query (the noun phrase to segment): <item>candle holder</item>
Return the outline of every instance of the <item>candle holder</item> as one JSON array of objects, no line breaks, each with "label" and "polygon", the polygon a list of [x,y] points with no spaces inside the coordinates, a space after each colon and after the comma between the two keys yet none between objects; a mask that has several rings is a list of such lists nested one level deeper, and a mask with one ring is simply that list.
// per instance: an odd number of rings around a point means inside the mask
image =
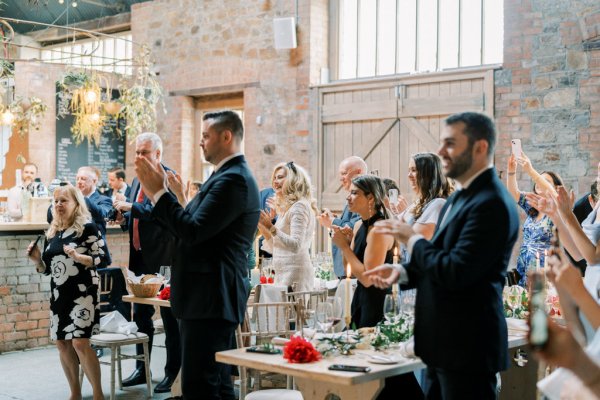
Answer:
[{"label": "candle holder", "polygon": [[346,330],[346,346],[342,346],[340,353],[341,354],[345,356],[352,355],[351,346],[347,346],[350,342],[349,333],[350,330],[351,316],[347,315],[345,316]]}]

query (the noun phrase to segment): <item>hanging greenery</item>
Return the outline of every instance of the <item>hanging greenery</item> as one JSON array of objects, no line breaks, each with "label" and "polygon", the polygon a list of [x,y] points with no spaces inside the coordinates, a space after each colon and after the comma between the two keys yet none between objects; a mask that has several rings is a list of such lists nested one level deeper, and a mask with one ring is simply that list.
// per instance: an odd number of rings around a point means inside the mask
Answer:
[{"label": "hanging greenery", "polygon": [[163,98],[163,91],[157,80],[156,75],[151,69],[150,54],[150,50],[144,46],[139,57],[135,57],[135,62],[138,66],[135,80],[131,86],[122,83],[119,88],[121,94],[119,100],[122,106],[120,112],[120,116],[126,120],[126,133],[129,140],[133,140],[138,135],[147,130],[156,132],[157,108],[160,104],[165,114],[166,110]]}]

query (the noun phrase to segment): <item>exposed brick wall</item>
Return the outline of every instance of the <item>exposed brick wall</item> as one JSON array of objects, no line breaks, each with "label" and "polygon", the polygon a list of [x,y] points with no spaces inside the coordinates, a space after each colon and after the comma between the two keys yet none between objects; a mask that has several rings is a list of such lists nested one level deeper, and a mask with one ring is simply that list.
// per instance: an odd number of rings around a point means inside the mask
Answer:
[{"label": "exposed brick wall", "polygon": [[[311,138],[307,133],[312,129],[312,112],[309,108],[309,84],[318,83],[320,68],[326,66],[326,25],[327,1],[299,0],[298,50],[274,50],[272,21],[274,17],[294,16],[294,2],[278,2],[259,0],[206,1],[184,0],[175,3],[168,0],[156,0],[132,6],[132,32],[134,41],[148,44],[152,50],[160,74],[159,78],[166,91],[179,91],[258,82],[258,87],[250,87],[243,90],[246,134],[245,148],[247,157],[261,187],[268,186],[273,166],[279,162],[293,160],[310,169],[312,165]],[[199,157],[198,149],[191,146],[193,135],[197,133],[189,99],[183,96],[167,98],[168,114],[163,117],[158,129],[165,141],[165,162],[183,174],[184,178],[190,177],[194,158]],[[263,122],[259,127],[255,122],[260,114]],[[133,159],[128,157],[128,172]]]},{"label": "exposed brick wall", "polygon": [[[0,236],[0,353],[4,352],[37,347],[49,344],[49,322],[50,277],[37,273],[34,266],[26,255],[26,249],[30,242],[36,239],[36,234],[26,235]],[[106,238],[113,260],[113,265],[128,265],[129,239],[127,233],[109,233]]]},{"label": "exposed brick wall", "polygon": [[[596,168],[600,158],[600,50],[586,50],[586,43],[600,35],[600,7],[597,0],[566,1],[562,0],[505,0],[504,61],[502,70],[496,72],[495,116],[500,134],[496,158],[499,169],[506,170],[507,159],[510,154],[510,138],[521,138],[525,150],[537,170],[550,170],[558,172],[570,187],[580,195],[588,190],[596,175]],[[521,174],[519,182],[521,190],[531,190],[532,184],[526,174]]]}]

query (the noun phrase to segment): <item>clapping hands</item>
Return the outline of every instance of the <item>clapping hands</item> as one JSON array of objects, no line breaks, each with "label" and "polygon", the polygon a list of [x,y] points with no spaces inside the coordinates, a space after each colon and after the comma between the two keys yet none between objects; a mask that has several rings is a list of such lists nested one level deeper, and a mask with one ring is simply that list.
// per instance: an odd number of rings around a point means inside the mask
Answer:
[{"label": "clapping hands", "polygon": [[353,235],[354,233],[352,228],[348,226],[340,227],[332,224],[331,228],[333,232],[332,236],[332,240],[335,245],[341,249],[348,247],[350,247],[350,243],[352,242]]}]

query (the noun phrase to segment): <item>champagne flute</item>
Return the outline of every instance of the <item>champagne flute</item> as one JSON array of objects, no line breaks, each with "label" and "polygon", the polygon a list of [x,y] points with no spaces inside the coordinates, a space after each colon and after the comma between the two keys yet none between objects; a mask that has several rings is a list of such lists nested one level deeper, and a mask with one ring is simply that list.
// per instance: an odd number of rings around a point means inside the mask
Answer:
[{"label": "champagne flute", "polygon": [[416,298],[416,289],[412,289],[410,290],[405,290],[401,292],[402,312],[408,315],[414,321],[415,306]]},{"label": "champagne flute", "polygon": [[392,322],[399,313],[400,311],[400,303],[398,300],[398,296],[394,296],[394,294],[386,294],[384,302],[384,309],[383,311],[385,319],[389,322]]},{"label": "champagne flute", "polygon": [[338,324],[342,319],[343,312],[343,308],[341,303],[341,299],[338,297],[328,297],[327,299],[327,303],[331,305],[332,311],[332,326],[334,326]]}]

